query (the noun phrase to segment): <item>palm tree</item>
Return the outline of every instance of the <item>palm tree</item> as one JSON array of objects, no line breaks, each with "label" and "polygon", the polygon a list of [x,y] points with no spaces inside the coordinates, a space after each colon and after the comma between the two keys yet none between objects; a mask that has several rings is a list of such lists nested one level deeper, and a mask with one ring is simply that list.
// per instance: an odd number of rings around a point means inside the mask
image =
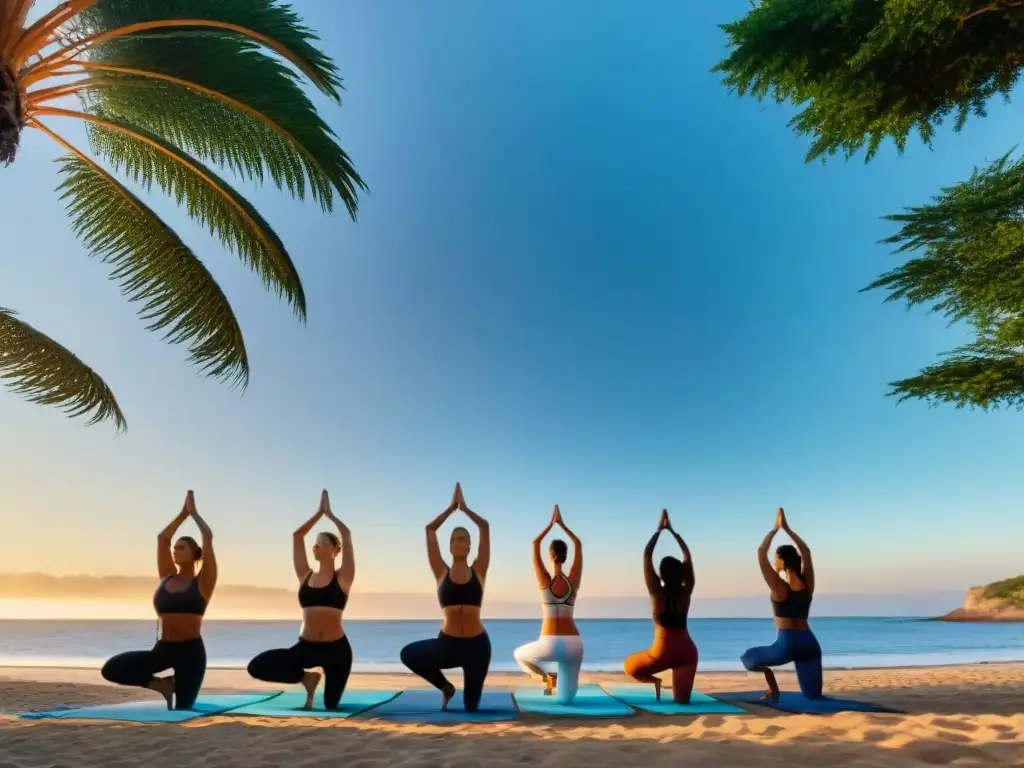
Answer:
[{"label": "palm tree", "polygon": [[[49,137],[68,153],[59,160],[60,191],[74,231],[91,254],[107,264],[128,300],[140,303],[140,318],[171,343],[186,345],[190,362],[208,375],[244,388],[250,369],[241,330],[226,296],[201,261],[171,228],[113,173],[118,173],[147,190],[154,186],[183,205],[191,219],[210,230],[305,321],[306,303],[300,277],[283,243],[255,207],[214,170],[214,166],[256,183],[269,181],[301,200],[308,194],[329,212],[338,196],[353,219],[364,183],[303,89],[302,74],[333,101],[340,102],[341,82],[333,61],[316,47],[318,37],[281,0],[66,0],[31,24],[27,20],[35,0],[0,0],[0,164],[15,161],[22,130],[33,129]],[[61,345],[0,306],[0,376],[10,388],[33,401],[58,407],[93,424],[110,419],[123,431],[126,422],[113,393],[97,373]],[[90,152],[75,146],[51,127],[60,118],[84,121]]]}]

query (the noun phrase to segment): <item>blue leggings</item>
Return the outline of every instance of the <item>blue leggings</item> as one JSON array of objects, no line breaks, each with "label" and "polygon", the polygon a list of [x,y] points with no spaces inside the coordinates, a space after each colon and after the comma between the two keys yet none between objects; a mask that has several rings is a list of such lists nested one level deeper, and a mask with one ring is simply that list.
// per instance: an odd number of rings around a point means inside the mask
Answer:
[{"label": "blue leggings", "polygon": [[780,629],[776,640],[772,645],[750,648],[741,657],[741,662],[748,671],[762,671],[767,668],[793,663],[801,693],[808,699],[818,699],[822,697],[823,682],[822,675],[821,648],[813,632],[809,630]]}]

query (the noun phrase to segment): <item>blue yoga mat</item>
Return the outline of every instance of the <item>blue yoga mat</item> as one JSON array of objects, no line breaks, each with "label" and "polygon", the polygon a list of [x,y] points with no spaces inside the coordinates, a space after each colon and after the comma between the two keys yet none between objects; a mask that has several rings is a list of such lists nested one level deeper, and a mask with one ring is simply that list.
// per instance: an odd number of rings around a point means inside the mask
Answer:
[{"label": "blue yoga mat", "polygon": [[348,690],[344,693],[338,710],[325,710],[322,692],[318,692],[314,699],[314,709],[309,711],[302,709],[307,699],[304,691],[290,691],[266,700],[249,704],[231,711],[230,715],[249,716],[334,718],[346,718],[390,701],[398,695],[398,691]]},{"label": "blue yoga mat", "polygon": [[365,713],[361,717],[398,722],[430,724],[451,724],[506,721],[515,719],[517,715],[510,692],[505,691],[484,691],[477,712],[465,712],[461,692],[457,692],[448,705],[448,710],[441,710],[441,693],[433,689],[412,689],[403,692],[388,702]]},{"label": "blue yoga mat", "polygon": [[224,713],[248,705],[276,697],[280,693],[265,692],[256,694],[201,695],[191,710],[168,710],[165,702],[161,700],[123,703],[79,708],[59,709],[42,712],[21,714],[26,719],[77,719],[126,721],[144,723],[178,723],[209,715]]},{"label": "blue yoga mat", "polygon": [[652,685],[633,684],[603,685],[602,686],[610,695],[630,706],[653,714],[666,715],[736,714],[745,714],[745,710],[734,705],[695,691],[691,693],[689,704],[678,704],[672,700],[671,690],[663,689],[661,702],[656,699]]},{"label": "blue yoga mat", "polygon": [[628,705],[610,696],[597,685],[590,684],[580,686],[574,700],[567,704],[559,703],[555,695],[545,696],[542,688],[533,686],[516,688],[514,698],[521,714],[553,716],[613,718],[635,716],[635,711]]},{"label": "blue yoga mat", "polygon": [[868,703],[845,699],[829,697],[815,700],[808,699],[798,692],[782,691],[778,702],[763,700],[764,690],[722,693],[716,695],[724,700],[752,704],[795,714],[830,714],[844,712],[885,713],[900,713],[900,711]]}]

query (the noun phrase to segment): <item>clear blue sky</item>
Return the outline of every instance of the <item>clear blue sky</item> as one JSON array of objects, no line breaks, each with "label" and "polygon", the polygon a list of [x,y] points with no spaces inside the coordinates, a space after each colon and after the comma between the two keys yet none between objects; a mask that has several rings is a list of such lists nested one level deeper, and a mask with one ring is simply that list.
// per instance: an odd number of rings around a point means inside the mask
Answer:
[{"label": "clear blue sky", "polygon": [[493,522],[494,553],[489,593],[506,598],[533,596],[528,543],[557,502],[587,544],[586,590],[595,595],[640,593],[639,553],[664,505],[691,541],[704,597],[762,591],[753,553],[780,503],[817,552],[820,589],[831,592],[958,588],[1020,571],[1021,415],[934,409],[884,398],[887,381],[913,373],[962,339],[941,320],[856,291],[895,262],[876,241],[892,230],[878,217],[917,203],[1009,148],[1018,137],[1020,110],[999,104],[959,136],[941,133],[932,152],[915,145],[901,159],[888,147],[876,161],[804,165],[806,145],[785,126],[790,109],[733,98],[708,71],[725,50],[718,24],[743,14],[746,0],[698,4],[674,1],[496,2],[295,2],[341,67],[348,88],[344,108],[323,107],[370,186],[358,225],[267,189],[253,195],[291,250],[305,280],[311,319],[304,328],[240,264],[164,200],[156,204],[202,254],[230,296],[245,328],[254,374],[245,396],[193,373],[178,350],[145,331],[106,273],[71,236],[56,194],[55,150],[41,135],[26,136],[18,163],[0,172],[0,207],[7,223],[0,253],[0,301],[61,340],[107,376],[130,419],[123,438],[0,393],[1,570],[147,574],[153,572],[153,536],[177,510],[189,486],[216,532],[224,582],[289,585],[289,532],[314,510],[322,486],[355,532],[360,590],[431,590],[421,527],[447,504],[455,480],[462,480],[468,502]]}]

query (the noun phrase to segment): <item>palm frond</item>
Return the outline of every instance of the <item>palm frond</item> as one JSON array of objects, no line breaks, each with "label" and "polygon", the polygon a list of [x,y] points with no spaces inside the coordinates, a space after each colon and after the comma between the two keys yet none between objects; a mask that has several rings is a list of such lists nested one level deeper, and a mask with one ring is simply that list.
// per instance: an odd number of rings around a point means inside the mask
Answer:
[{"label": "palm frond", "polygon": [[113,393],[99,375],[67,349],[43,333],[17,318],[13,310],[0,307],[0,380],[9,388],[34,403],[57,407],[72,417],[89,416],[87,424],[93,425],[105,420],[113,420],[118,432],[126,430],[126,421]]},{"label": "palm frond", "polygon": [[123,294],[131,301],[144,302],[140,314],[150,331],[164,331],[164,339],[174,344],[188,344],[190,361],[204,373],[245,387],[249,374],[248,359],[240,326],[223,291],[201,261],[159,217],[137,197],[89,158],[43,125],[36,126],[74,154],[59,159],[64,180],[59,189],[72,222],[72,228],[93,254],[114,267],[112,278],[120,282]]},{"label": "palm frond", "polygon": [[302,199],[308,182],[313,197],[327,210],[331,210],[335,189],[353,217],[357,209],[359,193],[367,188],[328,125],[322,120],[294,73],[275,58],[268,56],[248,41],[237,37],[174,37],[115,40],[98,48],[82,66],[89,75],[88,87],[81,88],[87,110],[96,109],[156,133],[203,160],[226,166],[252,180],[262,181],[264,167],[275,185]]},{"label": "palm frond", "polygon": [[333,61],[316,47],[317,37],[313,31],[303,25],[300,18],[290,7],[275,0],[128,0],[104,0],[79,13],[69,25],[76,40],[71,46],[48,56],[29,67],[26,73],[27,82],[42,72],[50,73],[81,51],[96,47],[117,38],[135,34],[178,34],[190,30],[205,34],[247,37],[287,59],[309,77],[318,88],[335,101],[340,101],[341,81]]},{"label": "palm frond", "polygon": [[287,299],[298,317],[305,320],[306,304],[300,277],[282,242],[270,226],[250,203],[213,171],[159,136],[129,123],[100,114],[89,114],[54,108],[39,108],[34,114],[79,118],[89,123],[88,133],[93,152],[106,160],[112,167],[148,189],[154,184],[185,208],[189,216],[218,236],[224,246],[239,255],[248,266],[260,276],[265,286]]}]

